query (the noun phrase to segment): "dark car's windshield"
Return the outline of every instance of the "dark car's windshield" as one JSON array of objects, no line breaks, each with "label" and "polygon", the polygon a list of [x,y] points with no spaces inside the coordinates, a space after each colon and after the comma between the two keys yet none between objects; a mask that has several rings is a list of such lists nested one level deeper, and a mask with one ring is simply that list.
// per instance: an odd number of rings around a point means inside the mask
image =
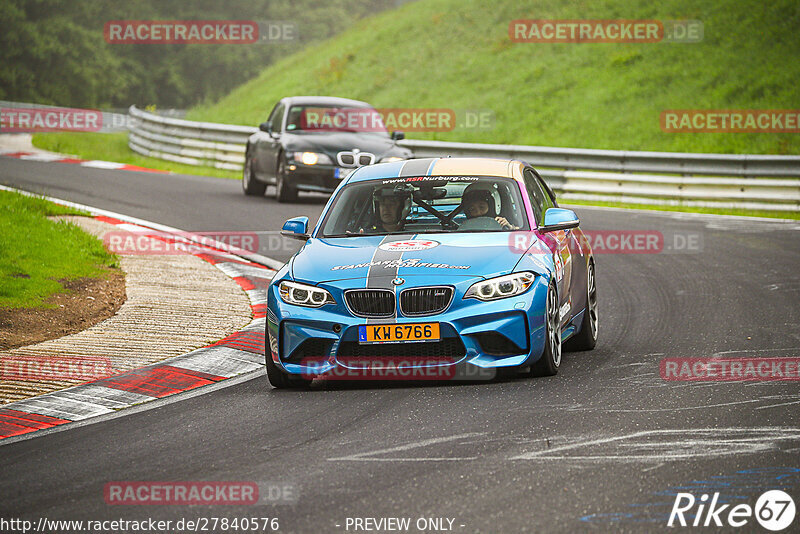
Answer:
[{"label": "dark car's windshield", "polygon": [[397,233],[474,232],[528,230],[529,226],[518,185],[510,178],[455,176],[451,177],[413,177],[363,181],[346,186],[339,192],[322,225],[320,237],[345,237],[363,235],[383,235]]},{"label": "dark car's windshield", "polygon": [[290,132],[318,133],[333,132],[348,132],[369,133],[384,136],[389,135],[379,112],[372,107],[349,107],[306,104],[306,105],[292,105],[288,113],[286,130]]}]

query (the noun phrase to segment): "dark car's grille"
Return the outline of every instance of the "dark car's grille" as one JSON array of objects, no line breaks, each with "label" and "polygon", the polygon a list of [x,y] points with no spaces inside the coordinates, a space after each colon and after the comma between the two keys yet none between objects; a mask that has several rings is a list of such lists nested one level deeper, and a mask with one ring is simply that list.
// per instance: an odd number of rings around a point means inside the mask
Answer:
[{"label": "dark car's grille", "polygon": [[364,290],[353,290],[345,292],[345,297],[349,308],[354,315],[366,317],[389,317],[395,314],[395,296],[393,292],[389,290],[374,290],[366,289]]},{"label": "dark car's grille", "polygon": [[448,306],[452,298],[453,290],[451,287],[443,286],[441,287],[432,287],[407,289],[401,292],[400,299],[400,304],[403,314],[407,316],[414,316],[435,314],[444,311]]},{"label": "dark car's grille", "polygon": [[337,154],[337,158],[338,162],[341,166],[350,167],[369,165],[373,164],[375,160],[375,155],[367,152],[362,152],[342,151]]},{"label": "dark car's grille", "polygon": [[404,358],[408,359],[433,358],[444,360],[460,360],[466,353],[465,347],[459,338],[443,338],[439,341],[433,342],[399,343],[367,344],[360,344],[356,342],[342,342],[337,352],[337,359],[348,358]]}]

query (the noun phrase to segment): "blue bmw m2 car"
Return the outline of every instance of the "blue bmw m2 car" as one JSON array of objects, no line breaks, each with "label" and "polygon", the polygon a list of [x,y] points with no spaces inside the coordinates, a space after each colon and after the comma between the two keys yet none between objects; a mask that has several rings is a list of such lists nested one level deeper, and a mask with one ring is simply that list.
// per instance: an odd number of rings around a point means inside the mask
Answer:
[{"label": "blue bmw m2 car", "polygon": [[[481,376],[501,370],[542,376],[556,374],[562,361],[562,349],[591,350],[597,342],[598,314],[594,259],[575,212],[558,207],[553,192],[530,165],[519,161],[473,158],[436,158],[410,160],[360,167],[337,187],[314,228],[309,230],[307,216],[287,220],[281,233],[305,241],[303,246],[273,278],[268,290],[266,369],[270,383],[277,388],[302,387],[316,377],[343,376],[367,364],[372,374],[357,375],[381,378],[380,369],[393,369],[392,378]],[[455,373],[455,369],[480,372]]]}]

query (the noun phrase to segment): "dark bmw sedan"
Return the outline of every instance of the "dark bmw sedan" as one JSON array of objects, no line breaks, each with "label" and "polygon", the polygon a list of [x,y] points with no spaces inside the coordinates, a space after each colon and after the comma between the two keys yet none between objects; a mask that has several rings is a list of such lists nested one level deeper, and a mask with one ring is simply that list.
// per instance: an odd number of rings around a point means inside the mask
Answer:
[{"label": "dark bmw sedan", "polygon": [[377,110],[367,103],[349,99],[330,97],[299,96],[283,98],[275,105],[267,121],[259,125],[259,131],[250,136],[247,143],[242,185],[246,195],[262,196],[268,185],[274,185],[278,202],[296,201],[298,191],[333,192],[342,180],[358,167],[381,162],[389,162],[413,158],[413,153],[408,149],[397,145],[396,141],[404,138],[403,132],[388,133]]}]

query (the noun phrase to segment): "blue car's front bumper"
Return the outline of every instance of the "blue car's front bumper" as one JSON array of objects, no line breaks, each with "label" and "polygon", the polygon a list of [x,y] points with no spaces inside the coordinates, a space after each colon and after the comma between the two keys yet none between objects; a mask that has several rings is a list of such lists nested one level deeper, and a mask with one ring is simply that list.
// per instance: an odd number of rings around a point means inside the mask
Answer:
[{"label": "blue car's front bumper", "polygon": [[[284,272],[277,275],[268,290],[267,354],[278,367],[291,374],[309,376],[325,374],[350,366],[351,356],[364,356],[375,362],[388,361],[388,365],[414,367],[455,366],[479,369],[526,366],[538,360],[544,351],[545,337],[544,315],[548,280],[539,275],[532,287],[522,295],[489,302],[462,298],[466,291],[477,279],[470,277],[448,278],[448,284],[455,289],[452,301],[444,312],[432,315],[407,317],[398,312],[397,318],[369,321],[391,324],[422,323],[438,322],[440,327],[441,342],[432,342],[374,345],[360,345],[358,341],[358,327],[367,323],[366,319],[354,316],[344,304],[344,290],[364,287],[364,279],[341,280],[317,285],[331,293],[337,303],[315,308],[286,304],[278,294],[279,281],[289,279]],[[432,286],[430,278],[407,277],[409,283],[401,289]]]}]

